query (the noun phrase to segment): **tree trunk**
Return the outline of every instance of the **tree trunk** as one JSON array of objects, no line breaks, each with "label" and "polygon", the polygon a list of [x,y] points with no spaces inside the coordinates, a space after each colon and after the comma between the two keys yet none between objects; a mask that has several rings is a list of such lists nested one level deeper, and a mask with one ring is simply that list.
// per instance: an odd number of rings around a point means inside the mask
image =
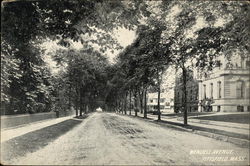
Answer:
[{"label": "tree trunk", "polygon": [[116,108],[118,108],[117,99],[115,102],[115,105],[114,108],[116,114],[118,109]]},{"label": "tree trunk", "polygon": [[76,116],[78,116],[78,105],[76,108]]},{"label": "tree trunk", "polygon": [[125,116],[127,114],[127,110],[126,112],[127,108],[127,92],[125,93],[124,106],[124,110]]},{"label": "tree trunk", "polygon": [[123,102],[121,98],[120,105],[120,111],[122,115],[123,113]]},{"label": "tree trunk", "polygon": [[118,101],[118,112],[121,113],[121,107],[120,98]]},{"label": "tree trunk", "polygon": [[76,116],[78,116],[79,111],[78,113],[79,107],[79,99],[80,101],[79,96],[79,91],[76,87],[75,92],[76,90],[76,98],[75,102],[73,102],[75,106],[76,110]]},{"label": "tree trunk", "polygon": [[77,95],[77,100],[75,104],[76,112],[76,116],[78,116],[79,105],[78,101],[78,97]]},{"label": "tree trunk", "polygon": [[118,101],[118,111],[120,114],[121,110],[121,104],[119,99]]},{"label": "tree trunk", "polygon": [[89,107],[88,104],[86,104],[85,113],[86,115],[89,111]]},{"label": "tree trunk", "polygon": [[117,99],[116,104],[117,108],[115,109],[117,109],[117,113],[120,113],[120,101],[118,100]]},{"label": "tree trunk", "polygon": [[142,92],[139,92],[140,108],[141,115],[143,112],[143,94],[144,94],[143,90],[139,90]]},{"label": "tree trunk", "polygon": [[82,88],[80,88],[80,116],[82,116],[83,111],[84,107],[83,96]]},{"label": "tree trunk", "polygon": [[70,83],[69,90],[69,94],[68,96],[69,104],[68,106],[70,111],[71,107],[71,85]]},{"label": "tree trunk", "polygon": [[81,99],[80,106],[80,116],[82,116],[83,110],[84,105],[83,104]]},{"label": "tree trunk", "polygon": [[183,84],[183,88],[184,98],[183,107],[184,111],[183,109],[184,113],[184,125],[187,125],[187,91],[186,87],[187,79],[187,72],[185,67],[182,67]]},{"label": "tree trunk", "polygon": [[134,98],[134,106],[135,110],[134,108],[135,113],[135,116],[137,116],[138,108],[138,104],[137,91],[135,91]]},{"label": "tree trunk", "polygon": [[129,91],[129,97],[130,99],[129,108],[130,106],[129,111],[129,115],[131,115],[132,103],[131,99],[132,101],[132,97],[131,93],[133,92]]},{"label": "tree trunk", "polygon": [[161,94],[160,82],[158,82],[158,101],[157,105],[158,113],[158,121],[162,120],[161,119],[161,115],[160,106],[160,92]]},{"label": "tree trunk", "polygon": [[144,92],[144,118],[147,118],[147,87],[145,87]]}]

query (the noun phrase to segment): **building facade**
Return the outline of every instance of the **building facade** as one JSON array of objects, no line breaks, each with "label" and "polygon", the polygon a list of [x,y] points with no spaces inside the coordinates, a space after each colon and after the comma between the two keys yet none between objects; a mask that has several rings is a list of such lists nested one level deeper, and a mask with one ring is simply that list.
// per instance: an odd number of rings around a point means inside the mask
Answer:
[{"label": "building facade", "polygon": [[[167,93],[164,89],[161,91],[160,98],[160,109],[162,113],[173,113],[174,111],[174,104],[173,100],[174,100],[169,93],[168,91]],[[157,111],[158,105],[158,93],[148,93],[147,104],[147,108],[149,112],[153,112]]]},{"label": "building facade", "polygon": [[239,55],[228,59],[221,57],[218,61],[220,65],[218,67],[214,68],[212,72],[204,74],[200,73],[198,81],[199,81],[199,111],[202,112],[206,111],[221,112],[242,112],[249,111],[250,107],[249,106],[250,99],[249,98],[249,76],[250,62],[249,57],[243,57]]},{"label": "building facade", "polygon": [[[187,111],[190,112],[197,112],[198,110],[198,82],[194,76],[194,75],[193,71],[188,71],[187,82],[186,86],[187,94]],[[174,111],[177,112],[183,112],[184,100],[183,82],[181,76],[177,77],[176,77],[175,83],[174,96]]]}]

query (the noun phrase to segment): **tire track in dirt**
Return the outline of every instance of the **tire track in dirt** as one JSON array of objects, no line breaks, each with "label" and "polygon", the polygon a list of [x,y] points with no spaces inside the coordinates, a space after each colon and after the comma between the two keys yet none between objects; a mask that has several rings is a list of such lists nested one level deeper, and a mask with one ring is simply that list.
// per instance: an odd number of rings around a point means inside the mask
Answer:
[{"label": "tire track in dirt", "polygon": [[159,145],[156,143],[152,142],[152,138],[148,136],[149,132],[151,132],[146,129],[142,128],[136,123],[127,120],[122,118],[121,116],[117,116],[113,114],[111,114],[111,115],[104,119],[103,118],[104,125],[108,130],[118,135],[121,141],[124,148],[129,149],[131,153],[133,153],[139,157],[137,158],[149,164],[174,164],[174,160],[165,158],[167,159],[162,158],[162,154],[158,155],[158,154],[160,150]]}]

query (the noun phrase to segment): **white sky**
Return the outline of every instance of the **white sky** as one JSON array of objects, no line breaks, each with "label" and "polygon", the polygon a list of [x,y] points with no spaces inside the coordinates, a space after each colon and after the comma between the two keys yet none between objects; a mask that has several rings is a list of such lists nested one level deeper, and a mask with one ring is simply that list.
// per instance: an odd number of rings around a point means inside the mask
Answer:
[{"label": "white sky", "polygon": [[[115,37],[121,46],[124,48],[131,44],[135,40],[136,36],[136,35],[135,31],[129,30],[125,28],[118,28],[120,29],[116,30],[113,32]],[[110,62],[112,63],[114,62],[114,58],[123,50],[114,50],[114,53],[111,53],[109,50],[106,55],[108,56]]]},{"label": "white sky", "polygon": [[125,47],[132,43],[134,40],[136,36],[135,33],[135,31],[132,31],[124,28],[120,28],[114,32],[115,36],[120,44],[121,44],[121,46]]},{"label": "white sky", "polygon": [[[64,48],[56,43],[59,41],[55,41],[49,40],[51,41],[47,41],[42,44],[41,47],[45,49],[45,54],[44,59],[46,63],[47,63],[51,70],[54,74],[58,72],[60,69],[56,66],[56,62],[52,60],[51,56],[48,54],[52,54],[56,52],[56,50]],[[114,35],[117,40],[122,47],[124,48],[129,45],[135,40],[136,36],[135,31],[133,31],[123,28],[119,28],[113,32]],[[110,62],[112,63],[114,62],[114,58],[123,50],[114,50],[114,53],[111,52],[111,50],[106,52],[105,56],[107,56]],[[81,49],[83,46],[80,41],[78,42],[72,42],[72,43],[71,47],[74,49]]]}]

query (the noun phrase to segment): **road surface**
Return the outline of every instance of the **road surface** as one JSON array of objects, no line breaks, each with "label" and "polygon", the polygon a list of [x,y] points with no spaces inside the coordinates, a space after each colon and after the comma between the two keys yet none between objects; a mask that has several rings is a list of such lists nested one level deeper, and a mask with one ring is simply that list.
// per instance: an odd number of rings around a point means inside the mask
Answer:
[{"label": "road surface", "polygon": [[83,119],[81,123],[43,148],[39,150],[19,158],[13,159],[10,163],[20,165],[22,164],[57,165],[61,164],[66,165],[150,165],[154,164],[161,165],[179,165],[183,164],[188,165],[236,165],[249,164],[249,152],[247,148],[241,148],[235,145],[225,142],[187,132],[165,127],[139,119],[113,113],[101,113],[97,112],[90,115],[87,119]]}]

